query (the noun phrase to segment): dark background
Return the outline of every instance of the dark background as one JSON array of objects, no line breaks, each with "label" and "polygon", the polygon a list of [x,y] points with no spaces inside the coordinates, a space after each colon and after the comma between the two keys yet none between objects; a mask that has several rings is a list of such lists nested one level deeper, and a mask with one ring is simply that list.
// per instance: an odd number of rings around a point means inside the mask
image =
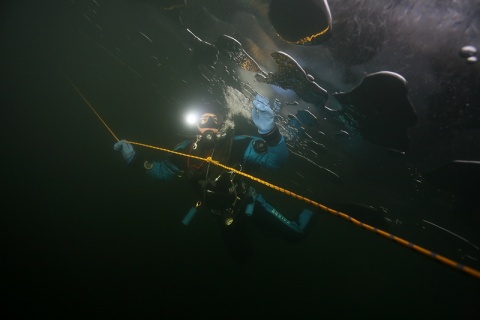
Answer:
[{"label": "dark background", "polygon": [[[356,318],[374,318],[479,319],[480,281],[335,217],[321,212],[317,215],[311,230],[303,241],[294,244],[254,224],[250,225],[248,231],[254,245],[253,259],[243,266],[228,257],[216,225],[209,216],[198,216],[187,228],[180,223],[191,202],[181,183],[161,184],[127,168],[120,154],[113,151],[114,138],[70,84],[65,75],[74,82],[118,137],[170,148],[177,140],[174,133],[177,113],[167,106],[173,103],[163,89],[161,94],[144,79],[134,76],[110,56],[79,34],[75,12],[71,10],[70,3],[20,1],[13,4],[3,4],[0,24],[2,165],[1,221],[2,249],[2,319],[30,319],[42,316],[75,319],[144,318],[148,316],[239,317]],[[295,199],[283,202],[285,210],[297,210],[299,206]],[[275,192],[261,189],[267,199],[281,197]]]}]

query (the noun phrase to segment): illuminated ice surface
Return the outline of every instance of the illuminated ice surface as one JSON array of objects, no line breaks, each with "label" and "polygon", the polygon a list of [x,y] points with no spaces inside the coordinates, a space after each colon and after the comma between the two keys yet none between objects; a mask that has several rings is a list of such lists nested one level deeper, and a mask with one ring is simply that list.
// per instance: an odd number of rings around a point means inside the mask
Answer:
[{"label": "illuminated ice surface", "polygon": [[[55,132],[36,146],[28,157],[15,157],[7,168],[17,165],[17,158],[43,161],[52,167],[33,169],[30,161],[19,170],[31,179],[44,173],[46,185],[55,185],[58,190],[41,197],[47,213],[66,207],[53,222],[72,232],[54,243],[65,256],[64,264],[74,269],[94,301],[101,304],[109,292],[99,274],[118,289],[118,278],[126,282],[125,288],[134,288],[136,282],[127,278],[133,274],[145,285],[155,272],[124,271],[150,265],[146,256],[153,258],[161,276],[151,282],[175,290],[177,302],[182,292],[190,290],[188,297],[203,295],[201,288],[219,288],[214,297],[228,297],[229,280],[239,287],[248,282],[245,296],[275,295],[275,306],[288,304],[264,283],[277,284],[276,272],[302,287],[288,286],[288,292],[298,300],[307,286],[311,308],[317,301],[348,301],[352,308],[339,307],[340,315],[352,315],[370,302],[362,289],[404,293],[390,298],[399,317],[417,309],[406,297],[434,296],[447,280],[443,276],[433,277],[425,256],[411,258],[409,249],[387,244],[389,240],[358,235],[369,231],[344,229],[349,223],[318,209],[318,220],[302,244],[308,258],[296,252],[296,247],[260,235],[254,244],[264,254],[255,261],[259,266],[230,267],[216,247],[215,228],[206,223],[179,230],[182,214],[173,215],[172,200],[184,190],[173,184],[167,197],[154,184],[127,172],[112,148],[113,140],[65,78],[71,79],[119,137],[167,148],[174,146],[186,128],[183,123],[185,113],[204,100],[216,99],[228,109],[227,126],[234,126],[239,133],[256,134],[250,118],[250,102],[257,93],[270,98],[277,122],[291,153],[287,167],[281,173],[259,172],[260,178],[467,266],[480,270],[480,218],[477,210],[480,157],[480,65],[476,60],[480,43],[477,1],[457,1],[447,4],[413,1],[345,1],[310,1],[318,11],[319,23],[296,24],[289,28],[279,7],[288,1],[275,0],[275,17],[269,16],[269,1],[235,0],[159,1],[152,0],[68,1],[42,8],[37,32],[23,32],[22,27],[10,28],[20,56],[47,64],[43,83],[30,82],[31,90],[53,84],[46,104],[56,106],[59,120],[45,111],[26,118],[10,104],[5,108],[19,113],[4,127],[17,132],[20,142],[5,154],[15,154],[30,144],[19,124],[36,125],[38,118],[46,119],[44,125]],[[269,201],[293,217],[305,206],[302,202],[258,185]],[[87,249],[94,238],[65,225],[76,225],[98,237],[96,246],[122,261],[118,265],[106,263],[101,255]],[[326,33],[302,45],[293,42],[309,31],[328,26]],[[37,181],[25,184],[12,173],[12,190],[36,190]],[[4,88],[29,76],[30,70],[26,73],[10,72]],[[432,302],[427,305],[439,314],[456,314],[456,307],[439,306]],[[379,259],[392,269],[378,270],[367,261],[378,254],[383,254]],[[174,247],[197,235],[195,250]],[[317,272],[294,269],[297,264],[327,268]],[[23,48],[25,34],[35,34],[33,48]],[[193,288],[180,289],[194,278],[197,269],[202,277]],[[453,293],[464,292],[454,279],[446,284]],[[332,282],[318,281],[324,273],[339,277]],[[399,285],[406,281],[411,287],[382,287],[383,281]],[[33,92],[28,108],[35,106],[40,92]],[[294,275],[280,272],[284,264],[297,271]],[[138,253],[139,243],[152,250],[149,254]],[[83,192],[66,193],[67,187],[80,186]],[[85,242],[68,238],[77,231]],[[134,292],[118,290],[135,301]],[[60,172],[59,164],[76,164]],[[181,212],[190,209],[182,197]],[[66,214],[78,206],[79,216]],[[229,278],[231,270],[239,273],[238,279]],[[363,243],[371,244],[367,251],[357,247]],[[18,8],[16,15],[33,16]],[[455,296],[461,301],[471,301],[472,297]],[[24,200],[15,202],[15,206],[28,205]],[[172,272],[171,283],[162,277]],[[266,286],[254,291],[255,282]],[[352,284],[360,278],[364,279],[358,287]],[[58,149],[46,142],[58,141]],[[79,265],[91,273],[71,267]],[[261,273],[262,279],[255,278],[253,272]],[[426,278],[423,288],[415,286]],[[107,184],[112,176],[120,180]],[[160,207],[149,211],[152,203]],[[186,275],[179,278],[177,268]],[[42,223],[48,220],[34,215]],[[333,292],[332,300],[324,299]]]},{"label": "illuminated ice surface", "polygon": [[[229,108],[229,125],[237,118],[237,130],[251,131],[249,103],[256,93],[267,96],[275,106],[278,127],[286,138],[292,154],[289,167],[278,182],[283,187],[416,243],[416,234],[441,233],[447,238],[454,233],[466,238],[468,242],[451,237],[451,248],[440,247],[422,234],[423,245],[436,253],[440,251],[467,264],[479,265],[478,243],[479,218],[468,192],[442,188],[425,177],[435,176],[435,170],[455,160],[479,161],[478,64],[467,63],[466,58],[476,55],[478,21],[458,18],[467,10],[459,4],[445,11],[414,2],[407,4],[389,4],[378,8],[373,2],[356,1],[357,19],[346,19],[350,9],[334,1],[329,3],[332,16],[332,32],[324,42],[317,45],[296,45],[283,40],[268,23],[268,2],[230,2],[233,9],[227,10],[221,1],[200,1],[172,6],[148,1],[113,5],[71,1],[79,16],[78,37],[104,51],[170,103],[162,108],[187,109],[195,100],[216,99]],[[477,189],[478,168],[473,165],[463,177],[452,172],[455,178],[448,184]],[[363,13],[374,21],[360,19]]]}]

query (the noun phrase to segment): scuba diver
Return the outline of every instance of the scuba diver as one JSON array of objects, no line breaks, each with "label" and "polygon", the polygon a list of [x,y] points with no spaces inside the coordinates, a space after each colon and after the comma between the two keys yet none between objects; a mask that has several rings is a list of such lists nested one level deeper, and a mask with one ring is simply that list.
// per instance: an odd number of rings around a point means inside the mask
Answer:
[{"label": "scuba diver", "polygon": [[183,224],[188,225],[198,210],[208,211],[215,216],[221,226],[222,232],[228,251],[235,259],[244,261],[250,254],[248,239],[245,234],[242,222],[250,217],[265,214],[270,216],[291,234],[298,236],[303,234],[313,214],[309,209],[303,210],[298,217],[298,221],[291,221],[266,202],[262,196],[246,183],[243,176],[201,159],[210,158],[231,168],[247,173],[259,166],[268,169],[279,169],[285,164],[289,153],[284,139],[274,121],[274,113],[269,104],[269,100],[258,94],[253,101],[252,119],[258,130],[259,137],[246,135],[235,135],[232,129],[225,129],[223,108],[215,104],[204,104],[199,111],[200,117],[196,120],[197,134],[191,139],[187,139],[176,146],[174,151],[199,158],[170,154],[164,161],[154,161],[146,159],[134,150],[132,145],[123,139],[114,144],[114,150],[121,150],[123,156],[129,166],[143,170],[150,176],[162,180],[169,180],[180,177],[189,181],[196,193],[198,200],[183,219]]}]

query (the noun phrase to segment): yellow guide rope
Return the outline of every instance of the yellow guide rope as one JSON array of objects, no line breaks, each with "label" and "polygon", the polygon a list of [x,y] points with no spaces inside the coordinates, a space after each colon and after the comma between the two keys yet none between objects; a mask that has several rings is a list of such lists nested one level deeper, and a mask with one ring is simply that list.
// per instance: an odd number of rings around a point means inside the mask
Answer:
[{"label": "yellow guide rope", "polygon": [[[348,215],[342,212],[331,209],[326,206],[312,200],[253,176],[237,170],[212,159],[212,157],[204,158],[182,153],[168,149],[131,141],[127,141],[128,143],[144,147],[162,151],[178,155],[202,160],[223,168],[236,173],[266,186],[285,194],[311,205],[321,209],[326,212],[342,218],[353,223],[358,226],[387,238],[427,256],[443,263],[444,264],[466,273],[476,278],[480,279],[480,271],[464,265],[415,244],[404,239],[359,221]],[[65,77],[72,86],[116,140],[119,141],[117,137],[93,107],[74,83],[62,72]]]}]

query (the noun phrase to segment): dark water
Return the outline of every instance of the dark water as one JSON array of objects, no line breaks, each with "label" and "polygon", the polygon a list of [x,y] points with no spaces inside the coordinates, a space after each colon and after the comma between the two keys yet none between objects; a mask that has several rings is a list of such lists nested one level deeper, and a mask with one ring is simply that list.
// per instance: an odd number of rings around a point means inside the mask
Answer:
[{"label": "dark water", "polygon": [[[240,317],[354,318],[365,317],[378,318],[479,319],[480,280],[320,211],[304,241],[293,243],[266,228],[253,224],[247,229],[253,244],[253,258],[242,266],[229,258],[216,225],[210,216],[199,216],[186,228],[180,221],[191,205],[182,183],[161,184],[128,169],[119,154],[113,151],[114,138],[68,81],[73,81],[117,137],[168,148],[177,142],[181,103],[195,98],[195,79],[191,74],[190,51],[182,46],[184,34],[173,31],[170,21],[147,10],[136,2],[48,2],[22,1],[4,5],[1,12],[1,105],[3,206],[2,215],[2,319],[30,319],[42,316],[66,319],[95,319],[193,316]],[[450,214],[452,205],[449,198],[420,196],[398,187],[412,182],[397,176],[394,162],[364,177],[358,172],[342,190],[329,176],[309,168],[298,157],[293,157],[283,176],[267,175],[273,181],[319,200],[367,199],[390,209],[388,218],[402,223],[387,223],[380,217],[380,227],[455,259],[465,257],[457,250],[472,250],[469,245],[436,229],[421,223],[434,217],[447,229],[463,227],[462,234],[476,235],[464,220]],[[259,186],[262,194],[293,217],[305,205]],[[145,60],[149,49],[160,53],[172,60],[153,69],[155,58]],[[145,34],[166,41],[140,42],[138,25]],[[356,160],[369,170],[368,150]],[[298,173],[304,174],[304,185],[291,185]],[[94,12],[100,21],[89,21],[83,14]],[[339,155],[350,145],[336,146]],[[466,264],[478,267],[478,261],[463,260]],[[157,157],[158,151],[143,150],[147,154]]]}]

